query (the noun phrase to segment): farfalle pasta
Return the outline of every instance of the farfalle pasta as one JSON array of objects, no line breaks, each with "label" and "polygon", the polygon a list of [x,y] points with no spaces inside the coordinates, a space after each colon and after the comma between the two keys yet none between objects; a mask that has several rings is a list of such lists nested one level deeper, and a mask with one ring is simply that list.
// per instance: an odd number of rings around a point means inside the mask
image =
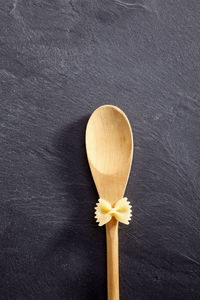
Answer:
[{"label": "farfalle pasta", "polygon": [[107,201],[101,198],[99,199],[97,204],[95,208],[95,216],[96,220],[99,224],[97,225],[102,226],[109,222],[112,218],[113,217],[117,219],[118,221],[127,225],[128,225],[132,215],[132,211],[130,203],[127,199],[126,196],[115,203],[114,207],[112,207],[110,203]]}]

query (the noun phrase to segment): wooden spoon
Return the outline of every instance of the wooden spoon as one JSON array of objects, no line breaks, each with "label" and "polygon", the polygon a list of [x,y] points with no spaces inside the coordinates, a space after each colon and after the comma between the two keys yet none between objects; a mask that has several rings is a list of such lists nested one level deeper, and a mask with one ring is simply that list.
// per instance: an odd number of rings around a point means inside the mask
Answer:
[{"label": "wooden spoon", "polygon": [[[115,106],[109,105],[105,105],[96,109],[92,114],[88,122],[86,130],[86,148],[88,160],[92,175],[100,198],[102,198],[110,202],[112,206],[123,197],[127,183],[132,162],[133,150],[133,142],[132,131],[128,119],[122,110]],[[110,222],[106,224],[107,252],[107,272],[108,294],[108,300],[119,300],[119,278],[118,255],[118,221],[113,217]]]}]

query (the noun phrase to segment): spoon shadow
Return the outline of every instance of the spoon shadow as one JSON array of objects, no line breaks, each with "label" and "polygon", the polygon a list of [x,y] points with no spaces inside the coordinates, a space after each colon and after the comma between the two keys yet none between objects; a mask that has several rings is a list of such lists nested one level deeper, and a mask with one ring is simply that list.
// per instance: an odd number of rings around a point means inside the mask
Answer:
[{"label": "spoon shadow", "polygon": [[54,270],[57,274],[56,279],[60,278],[60,285],[59,287],[62,299],[106,299],[106,254],[105,231],[97,227],[94,217],[94,207],[98,197],[95,186],[92,179],[87,160],[85,148],[85,130],[88,117],[84,117],[67,127],[62,129],[58,134],[54,146],[56,155],[59,163],[56,166],[56,172],[62,184],[66,201],[66,213],[67,217],[62,230],[55,234],[52,238],[44,258],[44,262],[50,259],[58,263],[54,266]]}]

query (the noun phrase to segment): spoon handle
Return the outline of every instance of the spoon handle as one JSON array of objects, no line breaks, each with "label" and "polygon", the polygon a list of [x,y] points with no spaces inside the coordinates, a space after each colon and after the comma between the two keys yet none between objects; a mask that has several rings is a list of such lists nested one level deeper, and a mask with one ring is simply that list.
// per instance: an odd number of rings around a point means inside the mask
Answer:
[{"label": "spoon handle", "polygon": [[119,257],[118,252],[118,222],[114,217],[110,222],[106,224],[106,229],[107,249],[107,282],[108,296],[108,300],[119,300],[119,265],[118,261]]}]

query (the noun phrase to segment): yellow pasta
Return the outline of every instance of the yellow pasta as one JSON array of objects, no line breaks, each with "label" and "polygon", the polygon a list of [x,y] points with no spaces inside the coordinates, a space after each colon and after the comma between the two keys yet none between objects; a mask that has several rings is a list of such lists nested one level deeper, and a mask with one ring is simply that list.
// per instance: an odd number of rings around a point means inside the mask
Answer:
[{"label": "yellow pasta", "polygon": [[132,211],[130,203],[130,202],[126,200],[128,199],[125,197],[123,198],[116,202],[116,203],[113,208],[110,203],[105,200],[100,198],[95,208],[95,218],[97,219],[96,222],[100,223],[97,225],[101,226],[105,225],[107,223],[114,217],[120,222],[125,224],[128,225],[132,215]]}]

